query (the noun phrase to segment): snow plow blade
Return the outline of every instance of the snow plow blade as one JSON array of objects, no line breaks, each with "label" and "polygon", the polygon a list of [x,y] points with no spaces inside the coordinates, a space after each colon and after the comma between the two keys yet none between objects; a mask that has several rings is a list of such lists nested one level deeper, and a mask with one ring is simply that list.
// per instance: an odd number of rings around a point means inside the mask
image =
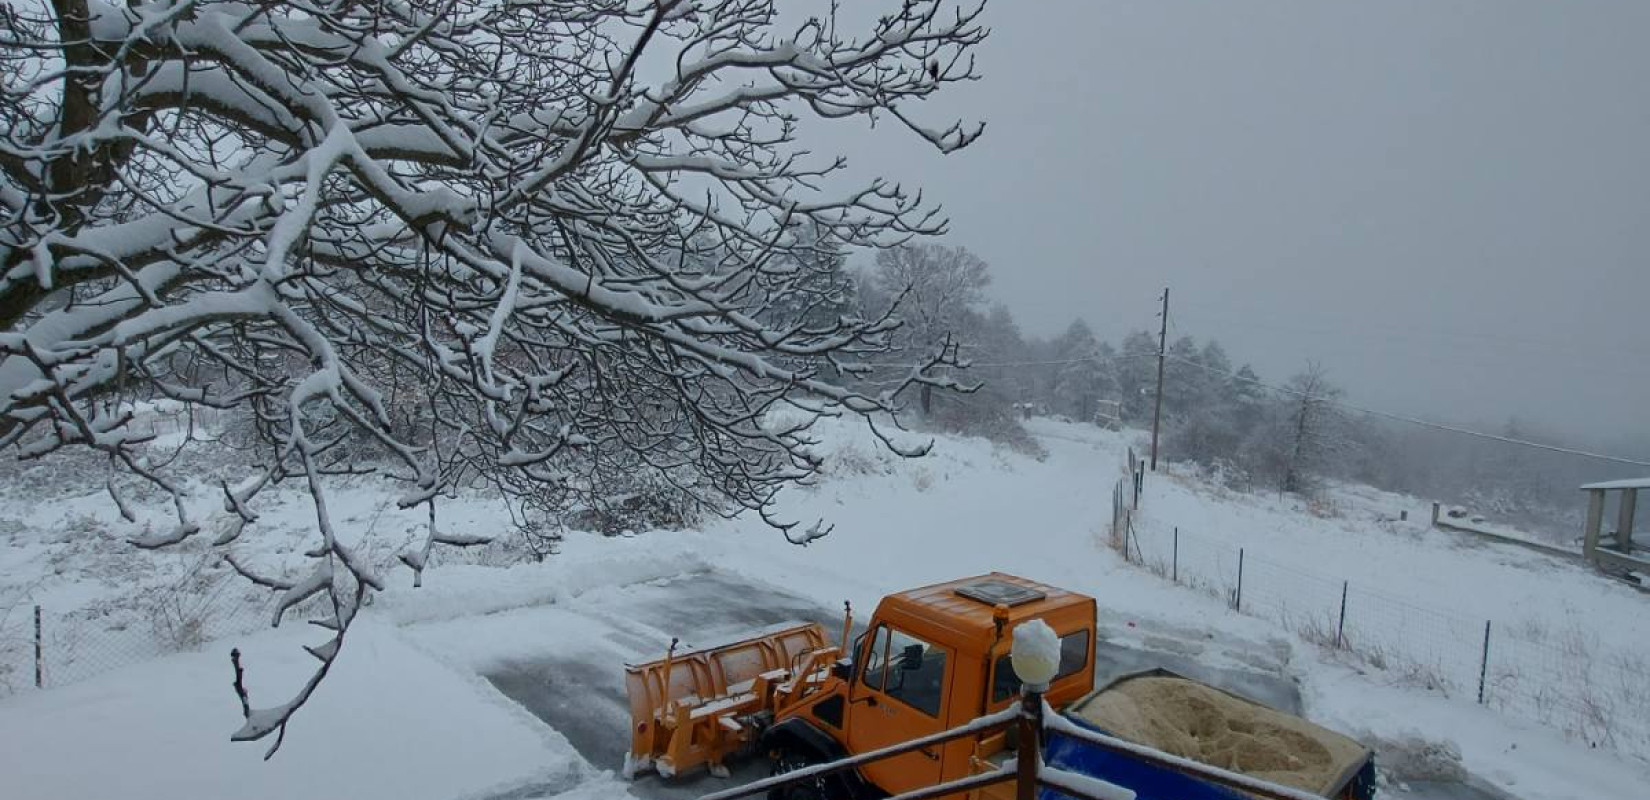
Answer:
[{"label": "snow plow blade", "polygon": [[675,640],[665,658],[644,664],[627,664],[625,680],[632,718],[632,744],[623,768],[627,778],[650,767],[666,778],[706,764],[714,774],[725,775],[724,758],[753,745],[780,702],[805,692],[809,684],[836,659],[839,649],[828,645],[824,628],[816,623],[800,623],[764,632],[727,644],[677,654]]}]

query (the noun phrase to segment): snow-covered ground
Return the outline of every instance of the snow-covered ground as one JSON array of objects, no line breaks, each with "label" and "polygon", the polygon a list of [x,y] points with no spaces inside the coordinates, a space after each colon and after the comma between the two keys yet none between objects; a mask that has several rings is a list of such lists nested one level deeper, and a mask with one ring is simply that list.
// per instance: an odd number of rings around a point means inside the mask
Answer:
[{"label": "snow-covered ground", "polygon": [[[1235,591],[1239,548],[1244,556],[1243,609],[1285,624],[1310,638],[1332,641],[1339,627],[1353,661],[1382,666],[1389,675],[1417,687],[1475,701],[1482,678],[1485,703],[1516,716],[1560,728],[1586,744],[1650,755],[1650,686],[1642,679],[1650,669],[1650,615],[1643,614],[1648,598],[1622,583],[1604,578],[1580,562],[1429,525],[1429,511],[1421,501],[1357,486],[1334,487],[1313,503],[1273,494],[1232,493],[1172,471],[1148,480],[1132,544],[1145,562],[1174,573],[1176,528],[1180,581],[1216,591]],[[1485,658],[1486,623],[1492,627]]]},{"label": "snow-covered ground", "polygon": [[[795,519],[827,518],[837,529],[804,549],[753,521],[719,522],[703,530],[619,538],[572,534],[559,555],[539,564],[492,566],[486,552],[436,565],[416,591],[403,570],[367,612],[329,681],[295,720],[281,753],[264,763],[264,745],[227,742],[239,720],[227,650],[242,648],[255,703],[283,700],[296,686],[307,658],[296,644],[317,639],[297,625],[231,638],[45,691],[21,689],[0,703],[0,768],[9,796],[68,798],[318,797],[403,798],[610,797],[625,791],[613,774],[619,754],[601,757],[615,736],[623,660],[660,655],[672,636],[705,640],[788,616],[832,618],[847,599],[863,619],[886,592],[988,570],[1008,570],[1098,596],[1105,633],[1115,651],[1165,654],[1241,684],[1296,686],[1306,717],[1374,741],[1448,741],[1459,747],[1465,769],[1521,800],[1637,797],[1650,781],[1645,755],[1590,748],[1542,725],[1424,689],[1310,643],[1270,618],[1233,613],[1223,599],[1177,585],[1126,563],[1106,545],[1111,497],[1129,435],[1038,419],[1033,426],[1049,450],[1041,462],[973,439],[944,438],[929,458],[909,462],[882,451],[857,429],[828,430],[829,475],[820,485],[787,491],[781,510]],[[1190,479],[1150,480],[1140,525],[1150,542],[1161,525],[1181,526],[1188,538],[1228,536],[1264,557],[1317,574],[1376,578],[1393,595],[1503,619],[1514,612],[1546,625],[1615,624],[1642,640],[1642,597],[1524,551],[1448,541],[1427,532],[1412,505],[1410,528],[1373,519],[1397,512],[1386,500],[1340,501],[1338,516],[1316,517],[1274,500],[1224,495]],[[0,513],[0,589],[12,631],[27,603],[102,605],[104,614],[80,621],[141,628],[142,616],[119,601],[136,587],[165,585],[185,574],[216,575],[199,553],[160,556],[132,552],[118,541],[143,525],[123,522],[99,489],[101,477],[88,485],[68,481],[51,504],[36,502],[50,482],[11,495]],[[418,529],[419,515],[394,509],[389,486],[359,478],[334,512],[385,561]],[[274,569],[303,547],[308,513],[295,493],[244,537],[242,554]],[[480,532],[503,532],[508,519],[498,503],[471,497],[442,512]],[[230,603],[246,595],[239,586],[221,591]],[[544,718],[584,720],[557,727]]]},{"label": "snow-covered ground", "polygon": [[[1645,598],[1628,586],[1604,579],[1584,566],[1430,527],[1430,510],[1425,502],[1360,486],[1331,488],[1324,503],[1307,503],[1293,497],[1229,492],[1187,476],[1172,473],[1147,482],[1138,522],[1149,537],[1179,526],[1182,546],[1237,547],[1316,576],[1344,580],[1375,585],[1384,593],[1469,618],[1527,621],[1527,626],[1554,631],[1582,629],[1643,650],[1650,645],[1650,614],[1632,613],[1644,607]],[[1399,521],[1400,511],[1408,511],[1408,521]]]}]

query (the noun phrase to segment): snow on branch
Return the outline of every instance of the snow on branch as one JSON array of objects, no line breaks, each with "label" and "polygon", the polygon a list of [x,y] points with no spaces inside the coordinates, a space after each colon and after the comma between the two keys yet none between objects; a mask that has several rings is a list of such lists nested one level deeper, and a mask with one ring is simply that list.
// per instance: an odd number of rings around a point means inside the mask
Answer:
[{"label": "snow on branch", "polygon": [[[907,386],[961,390],[956,347],[940,346],[922,366],[889,380],[869,380],[866,360],[897,346],[898,311],[866,320],[845,303],[844,253],[945,231],[945,217],[917,191],[868,175],[845,183],[846,159],[807,152],[795,139],[799,127],[843,118],[892,119],[943,152],[966,146],[983,128],[978,122],[921,119],[922,101],[954,83],[976,79],[972,52],[985,36],[975,1],[902,0],[861,30],[830,12],[781,29],[773,0],[550,3],[412,0],[396,3],[69,0],[0,6],[0,444],[30,459],[86,447],[171,498],[176,524],[132,540],[140,548],[174,547],[204,527],[186,513],[188,485],[216,486],[224,498],[211,546],[228,549],[257,532],[263,493],[291,478],[311,494],[316,541],[299,579],[272,578],[231,557],[236,572],[279,597],[273,620],[324,602],[318,673],[287,702],[247,713],[237,740],[283,733],[328,669],[363,601],[385,583],[356,543],[366,532],[327,513],[335,477],[374,468],[408,484],[401,505],[429,504],[429,529],[399,556],[420,583],[435,546],[471,547],[490,539],[437,526],[437,498],[482,485],[504,495],[525,532],[553,530],[568,520],[668,501],[666,514],[754,512],[799,545],[830,533],[823,519],[807,527],[771,515],[776,492],[819,471],[808,433],[812,418],[855,413],[904,456],[927,448],[899,446],[881,430]],[[244,474],[182,475],[144,455],[151,433],[135,426],[133,408],[165,399],[224,409],[251,437]],[[108,494],[127,519],[137,516],[111,481]],[[778,408],[806,419],[778,423]]]}]

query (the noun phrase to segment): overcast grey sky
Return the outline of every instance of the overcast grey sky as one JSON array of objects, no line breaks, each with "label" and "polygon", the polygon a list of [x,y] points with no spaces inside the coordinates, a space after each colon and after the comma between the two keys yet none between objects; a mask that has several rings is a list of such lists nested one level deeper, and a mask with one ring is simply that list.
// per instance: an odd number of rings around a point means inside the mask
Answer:
[{"label": "overcast grey sky", "polygon": [[858,168],[918,183],[945,205],[954,223],[949,242],[968,246],[991,261],[999,295],[1032,334],[1047,335],[1081,314],[1108,338],[1154,324],[1155,298],[1165,284],[1173,288],[1172,335],[1216,336],[1273,381],[1319,359],[1355,403],[1456,421],[1499,422],[1512,414],[1608,444],[1612,434],[1650,437],[1650,1],[1421,0],[1256,2],[1167,0],[996,2],[986,12],[993,34],[980,53],[982,81],[948,92],[927,113],[985,119],[987,135],[963,153],[939,158],[893,130],[832,132]]}]

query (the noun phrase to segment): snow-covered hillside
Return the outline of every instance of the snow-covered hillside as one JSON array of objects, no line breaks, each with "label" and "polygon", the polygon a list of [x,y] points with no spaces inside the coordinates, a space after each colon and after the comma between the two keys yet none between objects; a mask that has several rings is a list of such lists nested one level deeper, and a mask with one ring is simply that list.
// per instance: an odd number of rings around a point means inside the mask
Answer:
[{"label": "snow-covered hillside", "polygon": [[[969,574],[1004,569],[1099,597],[1104,635],[1116,651],[1162,656],[1234,682],[1291,695],[1308,717],[1398,751],[1430,743],[1456,745],[1467,772],[1521,800],[1632,797],[1650,782],[1644,755],[1588,746],[1542,724],[1424,687],[1301,637],[1298,625],[1229,609],[1226,600],[1131,565],[1108,546],[1112,491],[1132,435],[1039,419],[1032,426],[1049,451],[1041,461],[973,439],[942,438],[929,458],[907,462],[883,451],[859,428],[826,430],[827,477],[819,485],[787,491],[781,510],[789,517],[835,523],[832,535],[800,549],[754,520],[715,523],[702,530],[615,538],[572,534],[558,557],[504,567],[492,550],[444,557],[415,591],[404,569],[369,609],[329,681],[296,719],[282,752],[265,764],[262,746],[228,743],[241,712],[230,688],[229,647],[242,649],[255,704],[285,699],[301,678],[307,657],[296,644],[317,638],[297,625],[224,639],[41,692],[12,676],[18,690],[0,704],[1,771],[18,797],[461,798],[609,797],[621,792],[611,740],[623,741],[622,660],[660,656],[673,635],[699,642],[785,617],[833,618],[848,599],[862,620],[886,592]],[[1455,543],[1423,529],[1375,519],[1395,515],[1402,498],[1342,499],[1328,518],[1274,499],[1225,495],[1187,477],[1149,478],[1137,527],[1149,562],[1164,530],[1180,526],[1186,569],[1196,570],[1195,549],[1235,548],[1307,576],[1342,576],[1420,606],[1574,627],[1594,618],[1565,607],[1604,612],[1612,624],[1634,625],[1645,599],[1524,551]],[[107,610],[80,623],[123,625],[135,638],[144,618],[121,601],[132,589],[222,570],[193,556],[134,554],[119,541],[143,524],[124,522],[93,483],[71,487],[50,504],[8,496],[0,590],[9,592],[11,632],[28,604],[91,604]],[[385,563],[422,521],[418,513],[395,510],[389,486],[360,477],[333,513]],[[236,545],[241,555],[273,570],[305,546],[308,513],[295,494]],[[474,496],[443,507],[470,532],[502,532],[508,522],[502,505]],[[260,599],[237,584],[220,595],[226,604]],[[1287,589],[1258,582],[1244,589],[1256,601]],[[1394,758],[1401,782],[1429,775]],[[1424,796],[1394,783],[1391,796]]]}]

